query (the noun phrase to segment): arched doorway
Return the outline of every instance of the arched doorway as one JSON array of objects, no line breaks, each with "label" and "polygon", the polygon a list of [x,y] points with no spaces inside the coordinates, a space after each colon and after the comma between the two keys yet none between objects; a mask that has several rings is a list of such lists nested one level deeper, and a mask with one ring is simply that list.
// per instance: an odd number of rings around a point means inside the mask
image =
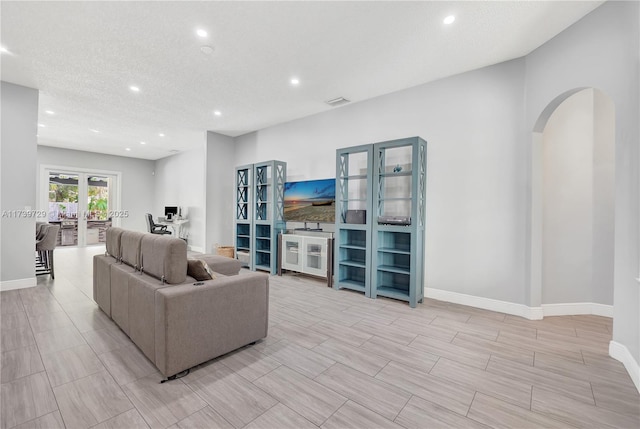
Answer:
[{"label": "arched doorway", "polygon": [[613,301],[615,140],[615,112],[612,100],[600,90],[589,88],[577,88],[557,96],[545,109],[534,126],[532,148],[531,252],[530,306],[543,308],[544,315],[577,314],[595,314],[608,315]]}]

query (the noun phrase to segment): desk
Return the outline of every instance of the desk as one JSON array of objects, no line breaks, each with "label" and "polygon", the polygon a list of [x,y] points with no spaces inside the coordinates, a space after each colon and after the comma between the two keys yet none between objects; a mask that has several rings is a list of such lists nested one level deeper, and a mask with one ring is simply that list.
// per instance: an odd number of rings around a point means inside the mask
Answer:
[{"label": "desk", "polygon": [[188,223],[190,221],[187,219],[177,219],[170,222],[165,221],[161,222],[156,222],[157,225],[163,225],[171,228],[173,232],[174,237],[180,238],[184,238],[182,234],[182,226]]}]

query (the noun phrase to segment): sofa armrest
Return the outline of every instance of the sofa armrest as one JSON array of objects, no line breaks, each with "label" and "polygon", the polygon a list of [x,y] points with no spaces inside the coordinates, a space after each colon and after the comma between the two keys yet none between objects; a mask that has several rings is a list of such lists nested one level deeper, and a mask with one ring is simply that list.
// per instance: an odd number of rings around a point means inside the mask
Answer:
[{"label": "sofa armrest", "polygon": [[155,291],[155,345],[156,365],[165,376],[170,376],[267,336],[269,298],[268,275],[260,273],[251,273],[244,275],[217,278],[196,286],[191,283],[167,287]]}]

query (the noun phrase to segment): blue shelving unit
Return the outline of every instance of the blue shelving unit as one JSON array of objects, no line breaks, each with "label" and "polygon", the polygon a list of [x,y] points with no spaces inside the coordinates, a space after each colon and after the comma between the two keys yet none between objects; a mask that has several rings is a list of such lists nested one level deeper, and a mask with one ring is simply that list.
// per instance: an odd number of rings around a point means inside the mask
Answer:
[{"label": "blue shelving unit", "polygon": [[334,254],[335,262],[334,289],[349,289],[364,292],[365,296],[371,297],[371,259],[372,193],[372,179],[373,149],[371,145],[366,145],[342,149],[338,149],[336,155],[336,235],[334,243]]},{"label": "blue shelving unit", "polygon": [[371,293],[373,297],[381,296],[408,301],[412,308],[424,299],[424,245],[425,223],[426,169],[426,142],[418,137],[388,141],[374,144],[374,209],[376,218],[373,222],[372,235],[372,258],[374,270]]},{"label": "blue shelving unit", "polygon": [[284,213],[284,185],[286,181],[286,162],[272,160],[264,162],[236,167],[236,187],[235,242],[236,256],[248,269],[268,271],[272,274],[277,274],[277,234],[285,228]]},{"label": "blue shelving unit", "polygon": [[259,163],[253,165],[254,181],[254,196],[253,205],[254,209],[253,236],[253,246],[254,250],[252,270],[268,271],[272,274],[277,274],[277,258],[278,234],[285,229],[286,224],[284,218],[284,185],[286,181],[286,162],[272,160]]},{"label": "blue shelving unit", "polygon": [[404,139],[395,140],[337,150],[336,169],[337,173],[336,192],[335,289],[347,288],[364,292],[367,297],[375,298],[380,296],[407,301],[413,307],[424,299],[424,248],[426,180],[426,142],[418,136]]},{"label": "blue shelving unit", "polygon": [[253,165],[236,166],[235,173],[236,197],[234,235],[235,235],[235,254],[237,259],[242,261],[244,266],[253,269],[253,248],[252,243],[253,209],[252,191],[253,177]]}]

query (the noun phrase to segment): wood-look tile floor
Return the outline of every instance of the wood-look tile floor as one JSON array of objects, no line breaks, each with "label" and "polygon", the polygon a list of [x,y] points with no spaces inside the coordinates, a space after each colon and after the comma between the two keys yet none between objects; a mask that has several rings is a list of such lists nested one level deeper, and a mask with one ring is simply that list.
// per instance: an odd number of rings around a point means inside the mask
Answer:
[{"label": "wood-look tile floor", "polygon": [[37,288],[1,292],[1,428],[271,428],[488,428],[588,427],[640,428],[640,397],[624,367],[607,355],[613,320],[595,316],[550,317],[535,321],[469,307],[430,300],[412,310],[406,303],[385,299],[372,300],[353,292],[328,289],[324,282],[296,275],[270,278],[270,327],[267,339],[196,367],[184,378],[160,385],[161,374],[92,300],[92,255],[104,252],[99,246],[85,249],[56,249],[56,280],[39,276]]}]

